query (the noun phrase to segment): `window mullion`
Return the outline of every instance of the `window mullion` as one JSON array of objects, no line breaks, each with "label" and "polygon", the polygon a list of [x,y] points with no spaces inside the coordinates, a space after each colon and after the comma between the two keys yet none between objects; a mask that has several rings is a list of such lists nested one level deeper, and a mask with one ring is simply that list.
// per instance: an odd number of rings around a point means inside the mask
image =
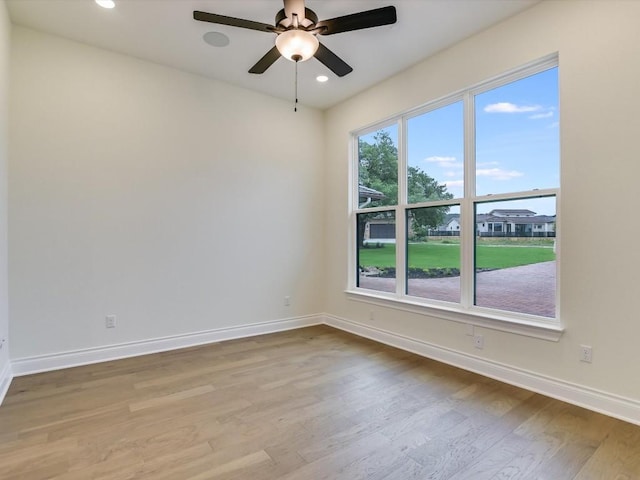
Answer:
[{"label": "window mullion", "polygon": [[350,167],[348,171],[348,179],[351,191],[349,215],[348,256],[348,274],[347,278],[349,286],[358,286],[358,267],[357,269],[358,251],[357,212],[358,209],[359,173],[358,136],[352,134],[350,145]]},{"label": "window mullion", "polygon": [[468,92],[463,96],[464,113],[464,197],[461,206],[462,227],[460,236],[461,248],[461,274],[460,278],[461,286],[461,304],[463,308],[469,308],[474,302],[474,269],[475,214],[474,210],[475,184],[475,119],[474,96]]},{"label": "window mullion", "polygon": [[405,118],[398,119],[398,206],[396,212],[396,295],[403,296],[406,292],[406,263],[407,231],[406,206],[408,202],[407,181],[407,173],[406,122]]}]

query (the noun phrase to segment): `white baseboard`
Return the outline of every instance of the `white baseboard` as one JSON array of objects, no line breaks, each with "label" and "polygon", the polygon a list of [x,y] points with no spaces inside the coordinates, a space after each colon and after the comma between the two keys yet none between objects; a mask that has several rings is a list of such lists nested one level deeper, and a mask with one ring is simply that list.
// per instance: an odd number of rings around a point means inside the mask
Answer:
[{"label": "white baseboard", "polygon": [[470,371],[629,422],[640,426],[640,401],[627,398],[557,379],[439,346],[335,316],[324,314],[298,317],[174,336],[32,357],[13,359],[0,373],[0,405],[14,376],[18,376],[90,364],[229,340],[323,324],[366,338]]},{"label": "white baseboard", "polygon": [[12,374],[11,362],[7,361],[4,367],[0,373],[0,405],[1,405],[7,393],[11,383],[13,377]]},{"label": "white baseboard", "polygon": [[325,315],[323,324],[342,330],[388,345],[473,372],[591,410],[635,424],[640,425],[640,402],[635,400],[623,397],[539,374],[432,344],[422,341],[331,315]]},{"label": "white baseboard", "polygon": [[304,316],[251,324],[241,326],[216,329],[205,331],[113,345],[57,353],[37,356],[13,359],[10,368],[14,376],[18,376],[73,367],[172,350],[228,340],[284,331],[320,324],[324,321],[322,316],[310,315]]}]

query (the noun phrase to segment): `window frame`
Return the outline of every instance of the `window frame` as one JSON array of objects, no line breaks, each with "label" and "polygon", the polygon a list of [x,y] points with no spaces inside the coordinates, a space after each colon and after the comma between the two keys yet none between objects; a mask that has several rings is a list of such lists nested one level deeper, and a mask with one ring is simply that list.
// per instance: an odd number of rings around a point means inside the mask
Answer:
[{"label": "window frame", "polygon": [[[553,54],[472,86],[357,130],[350,132],[349,211],[348,285],[345,292],[350,300],[373,304],[473,325],[530,336],[547,340],[558,341],[564,329],[560,317],[560,234],[561,230],[560,199],[561,182],[559,187],[476,196],[475,119],[475,96],[550,69],[559,67],[558,54]],[[493,202],[551,196],[555,197],[556,209],[556,262],[555,317],[551,318],[478,306],[474,304],[475,205],[489,201]],[[410,119],[458,101],[463,101],[464,143],[464,196],[443,200],[414,203],[408,203],[407,180],[407,126]],[[414,208],[460,205],[460,303],[452,303],[411,296],[406,293],[407,277],[407,212]],[[390,293],[358,287],[356,215],[363,213],[373,213],[378,211],[394,211],[396,223],[396,288],[394,293]],[[359,208],[358,199],[359,158],[358,138],[395,125],[397,129],[398,171],[398,196],[396,205],[366,208]],[[558,167],[560,171],[562,159],[560,155]]]}]

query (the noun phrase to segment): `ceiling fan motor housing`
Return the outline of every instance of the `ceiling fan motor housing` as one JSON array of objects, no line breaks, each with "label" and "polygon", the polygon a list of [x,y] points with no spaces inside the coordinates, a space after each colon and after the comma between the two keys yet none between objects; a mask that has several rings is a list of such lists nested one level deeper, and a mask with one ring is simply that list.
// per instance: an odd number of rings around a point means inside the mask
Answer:
[{"label": "ceiling fan motor housing", "polygon": [[[299,19],[300,25],[307,29],[314,26],[318,22],[318,18],[316,14],[311,10],[305,7],[305,19]],[[294,23],[292,19],[287,23],[288,18],[283,8],[276,14],[275,21],[275,25],[280,26],[286,29]]]}]

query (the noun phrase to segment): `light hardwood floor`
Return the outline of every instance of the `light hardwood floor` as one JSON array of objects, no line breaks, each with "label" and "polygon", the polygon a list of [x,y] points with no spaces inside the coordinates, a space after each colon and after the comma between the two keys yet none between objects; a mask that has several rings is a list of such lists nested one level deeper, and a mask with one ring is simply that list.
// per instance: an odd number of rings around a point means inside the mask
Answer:
[{"label": "light hardwood floor", "polygon": [[319,480],[324,479],[472,479],[627,480],[640,478],[640,428],[530,392],[325,327],[316,327],[35,375],[15,379],[0,411],[0,478],[25,480],[48,479],[155,479],[162,480],[249,479]]}]

